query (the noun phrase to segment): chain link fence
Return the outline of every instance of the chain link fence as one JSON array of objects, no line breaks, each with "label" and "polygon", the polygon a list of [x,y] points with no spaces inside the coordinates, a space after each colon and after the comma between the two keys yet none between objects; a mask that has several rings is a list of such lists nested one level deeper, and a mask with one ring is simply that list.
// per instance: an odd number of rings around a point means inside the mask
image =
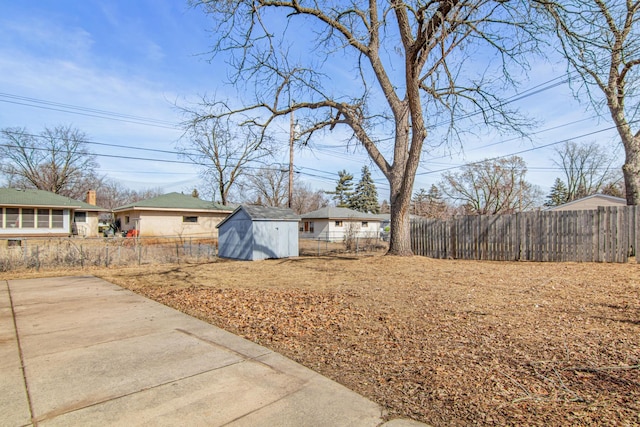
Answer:
[{"label": "chain link fence", "polygon": [[10,271],[24,268],[37,270],[67,267],[87,267],[91,266],[112,267],[136,265],[210,261],[217,256],[217,239],[191,239],[121,238],[93,239],[61,238],[59,239],[11,239],[0,242],[0,271]]},{"label": "chain link fence", "polygon": [[[60,238],[38,239],[16,239],[0,240],[0,273],[24,269],[41,270],[67,268],[101,267],[114,268],[128,266],[209,262],[217,259],[218,249],[218,239],[176,238],[117,238]],[[340,242],[332,242],[325,240],[299,239],[299,256],[320,256],[344,254],[363,254],[386,251],[388,244],[376,238],[361,238],[356,237]]]}]

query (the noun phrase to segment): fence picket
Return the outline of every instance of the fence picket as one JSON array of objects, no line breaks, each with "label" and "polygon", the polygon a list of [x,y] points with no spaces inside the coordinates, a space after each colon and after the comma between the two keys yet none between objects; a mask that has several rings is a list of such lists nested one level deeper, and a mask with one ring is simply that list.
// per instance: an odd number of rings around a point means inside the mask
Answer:
[{"label": "fence picket", "polygon": [[636,262],[640,262],[640,234],[637,229],[640,224],[640,210],[635,206],[620,207],[601,207],[596,210],[574,211],[542,211],[524,212],[511,215],[491,215],[455,217],[447,220],[427,219],[413,220],[410,230],[412,248],[415,254],[437,258],[480,260],[565,261],[582,262],[627,262],[630,256],[635,256]]}]

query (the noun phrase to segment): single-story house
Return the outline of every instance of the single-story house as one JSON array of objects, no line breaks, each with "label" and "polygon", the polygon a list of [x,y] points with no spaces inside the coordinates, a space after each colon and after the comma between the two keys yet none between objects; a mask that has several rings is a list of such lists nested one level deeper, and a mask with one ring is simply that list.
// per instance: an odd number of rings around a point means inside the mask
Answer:
[{"label": "single-story house", "polygon": [[99,214],[108,210],[95,206],[96,195],[94,191],[88,191],[87,196],[87,202],[80,201],[43,190],[29,189],[0,188],[0,238],[58,237],[67,237],[71,235],[77,235],[85,237],[97,237]]},{"label": "single-story house", "polygon": [[382,218],[378,215],[360,212],[346,208],[332,207],[327,207],[301,215],[301,221],[299,231],[300,238],[311,239],[316,239],[330,241],[342,241],[348,236],[360,238],[379,238],[381,229]]},{"label": "single-story house", "polygon": [[133,231],[134,235],[146,237],[180,237],[213,238],[217,237],[217,231],[216,226],[232,212],[233,208],[179,193],[174,192],[121,206],[113,209],[114,221],[120,224],[121,231]]},{"label": "single-story house", "polygon": [[559,211],[582,210],[594,210],[599,208],[597,207],[606,207],[610,206],[615,207],[627,205],[626,199],[597,193],[583,198],[577,199],[567,203],[549,208],[548,211]]},{"label": "single-story house", "polygon": [[278,208],[250,205],[241,205],[217,226],[219,233],[219,246],[218,255],[223,258],[228,258],[244,260],[256,260],[299,256],[298,235],[298,224],[300,217],[289,208]]}]

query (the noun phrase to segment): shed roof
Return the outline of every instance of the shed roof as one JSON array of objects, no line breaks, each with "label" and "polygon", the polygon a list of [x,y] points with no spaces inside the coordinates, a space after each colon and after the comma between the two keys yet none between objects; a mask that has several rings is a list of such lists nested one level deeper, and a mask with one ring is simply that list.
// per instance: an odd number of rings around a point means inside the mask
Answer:
[{"label": "shed roof", "polygon": [[299,221],[301,217],[292,210],[288,208],[282,208],[253,205],[242,205],[237,208],[228,216],[216,226],[218,228],[235,216],[241,210],[247,214],[251,220],[262,221]]},{"label": "shed roof", "polygon": [[173,192],[167,194],[143,200],[117,207],[114,212],[139,209],[146,210],[172,210],[179,209],[200,210],[233,211],[232,207],[226,206],[216,203],[199,199],[190,195],[185,195],[181,193]]},{"label": "shed roof", "polygon": [[67,208],[84,211],[108,211],[106,209],[64,196],[59,195],[48,191],[33,189],[0,188],[0,205],[5,206],[28,207]]},{"label": "shed roof", "polygon": [[327,219],[332,220],[336,219],[347,220],[358,220],[381,221],[383,220],[375,214],[365,213],[346,208],[329,206],[302,215],[302,219]]}]

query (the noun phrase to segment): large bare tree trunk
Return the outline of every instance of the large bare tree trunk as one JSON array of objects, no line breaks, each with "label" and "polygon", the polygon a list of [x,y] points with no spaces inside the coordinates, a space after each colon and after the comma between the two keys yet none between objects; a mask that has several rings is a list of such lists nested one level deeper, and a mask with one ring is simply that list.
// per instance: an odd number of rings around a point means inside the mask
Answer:
[{"label": "large bare tree trunk", "polygon": [[625,182],[625,189],[627,205],[638,205],[640,202],[640,131],[634,135],[630,125],[626,118],[623,100],[613,96],[608,92],[604,92],[607,94],[608,106],[612,117],[622,141],[625,151],[625,162],[622,168]]},{"label": "large bare tree trunk", "polygon": [[625,188],[627,205],[638,205],[640,201],[640,132],[633,136],[630,136],[630,140],[624,142],[625,150],[625,163],[622,168],[625,182]]},{"label": "large bare tree trunk", "polygon": [[405,203],[394,203],[394,199],[398,200],[400,198],[397,193],[394,198],[392,195],[391,212],[391,226],[390,243],[388,255],[405,256],[409,256],[413,255],[411,247],[410,224],[410,220],[409,205]]}]

